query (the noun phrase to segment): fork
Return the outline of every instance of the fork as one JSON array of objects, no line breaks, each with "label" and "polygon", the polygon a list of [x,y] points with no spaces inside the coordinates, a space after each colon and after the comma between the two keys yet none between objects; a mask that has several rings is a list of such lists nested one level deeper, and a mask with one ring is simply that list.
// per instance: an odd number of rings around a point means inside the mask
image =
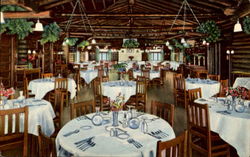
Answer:
[{"label": "fork", "polygon": [[143,147],[143,145],[137,141],[133,139],[131,139],[131,141],[138,145],[139,148]]},{"label": "fork", "polygon": [[84,151],[91,147],[94,147],[96,143],[92,141],[90,142],[89,142],[87,146],[84,147],[80,150]]}]

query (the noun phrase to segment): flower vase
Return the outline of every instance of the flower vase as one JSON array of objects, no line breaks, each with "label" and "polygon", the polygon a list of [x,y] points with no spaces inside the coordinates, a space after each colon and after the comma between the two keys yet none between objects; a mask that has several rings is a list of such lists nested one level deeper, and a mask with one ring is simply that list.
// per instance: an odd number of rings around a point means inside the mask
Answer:
[{"label": "flower vase", "polygon": [[118,117],[119,111],[112,111],[112,114],[113,122],[112,126],[116,127],[119,126],[118,121]]}]

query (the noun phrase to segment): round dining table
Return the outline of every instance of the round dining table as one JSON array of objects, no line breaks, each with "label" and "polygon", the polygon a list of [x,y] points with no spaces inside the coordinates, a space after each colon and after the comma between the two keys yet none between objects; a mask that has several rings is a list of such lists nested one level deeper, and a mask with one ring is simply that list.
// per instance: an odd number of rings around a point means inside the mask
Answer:
[{"label": "round dining table", "polygon": [[250,116],[249,109],[247,107],[249,107],[250,101],[245,101],[245,106],[246,106],[245,112],[241,113],[235,111],[235,110],[231,111],[227,111],[227,107],[225,103],[225,98],[221,97],[216,98],[204,99],[203,98],[195,100],[196,103],[204,104],[208,104],[209,105],[210,125],[211,130],[219,134],[220,137],[225,141],[235,148],[239,157],[249,157],[250,155],[250,136],[249,132],[250,128]]},{"label": "round dining table", "polygon": [[117,80],[119,81],[115,81],[103,82],[102,85],[102,93],[103,95],[108,97],[112,100],[115,100],[118,95],[120,94],[124,96],[124,102],[126,102],[130,97],[131,96],[136,94],[136,83],[137,82],[133,81]]},{"label": "round dining table", "polygon": [[80,71],[80,77],[84,79],[87,84],[88,84],[94,79],[98,76],[98,70],[83,70],[85,71]]},{"label": "round dining table", "polygon": [[220,82],[213,80],[207,79],[191,78],[186,78],[185,81],[186,86],[186,90],[190,89],[201,88],[202,96],[202,98],[209,98],[219,93],[220,89]]},{"label": "round dining table", "polygon": [[[119,126],[115,127],[112,126],[112,112],[105,112],[99,113],[104,119],[100,126],[93,125],[91,118],[95,115],[95,113],[89,114],[84,116],[78,117],[70,121],[66,124],[63,127],[59,132],[56,138],[56,143],[57,151],[59,156],[77,156],[100,157],[141,157],[147,157],[156,156],[157,141],[167,141],[175,138],[175,134],[172,127],[164,120],[154,115],[143,113],[137,113],[137,118],[140,122],[140,127],[136,129],[133,129],[129,127],[122,127],[121,121],[123,120],[124,114],[129,111],[120,111],[118,117],[119,122]],[[141,125],[142,119],[146,120],[148,128],[148,133],[143,133],[141,130]],[[162,131],[160,132],[166,136],[160,136],[163,138],[155,138],[158,136],[153,136],[151,132],[156,132],[158,131]],[[93,144],[85,149],[83,142],[90,139]],[[111,130],[113,130],[116,129],[121,132],[116,134],[119,136],[111,136]],[[122,136],[122,133],[126,133],[126,136]],[[130,141],[136,141],[134,143]]]},{"label": "round dining table", "polygon": [[[55,116],[55,114],[52,106],[51,103],[45,100],[40,100],[33,98],[30,98],[22,100],[16,99],[7,100],[6,104],[3,107],[1,106],[0,110],[6,109],[10,109],[22,107],[27,106],[29,107],[28,122],[28,133],[31,134],[38,136],[38,127],[36,126],[40,125],[43,133],[47,136],[48,136],[52,135],[55,129],[53,119]],[[20,129],[23,130],[23,128]],[[8,128],[7,126],[6,129]]]},{"label": "round dining table", "polygon": [[[41,99],[49,92],[53,90],[54,90],[55,84],[55,78],[47,79],[49,78],[44,78],[40,79],[36,79],[29,82],[29,84],[28,89],[31,90],[32,94],[35,94],[35,98],[37,99]],[[76,95],[76,84],[74,80],[75,79],[68,78],[68,90],[70,93],[70,98],[73,99]]]}]

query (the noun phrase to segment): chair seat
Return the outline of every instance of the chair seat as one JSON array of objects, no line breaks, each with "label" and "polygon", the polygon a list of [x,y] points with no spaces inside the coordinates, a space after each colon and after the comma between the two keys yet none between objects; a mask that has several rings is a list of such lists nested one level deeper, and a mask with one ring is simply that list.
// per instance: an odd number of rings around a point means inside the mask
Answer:
[{"label": "chair seat", "polygon": [[5,141],[0,141],[0,150],[5,150],[6,147],[6,149],[13,148],[14,148],[18,146],[23,144],[23,134],[18,134],[20,135],[16,135],[15,134],[16,138]]}]

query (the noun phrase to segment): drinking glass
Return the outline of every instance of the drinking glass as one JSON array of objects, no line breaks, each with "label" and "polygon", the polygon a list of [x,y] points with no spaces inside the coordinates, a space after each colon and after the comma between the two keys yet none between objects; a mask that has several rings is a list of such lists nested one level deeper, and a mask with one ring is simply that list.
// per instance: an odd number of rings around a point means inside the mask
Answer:
[{"label": "drinking glass", "polygon": [[145,133],[143,134],[148,133],[148,125],[146,121],[147,117],[142,117],[141,130],[141,132]]}]

